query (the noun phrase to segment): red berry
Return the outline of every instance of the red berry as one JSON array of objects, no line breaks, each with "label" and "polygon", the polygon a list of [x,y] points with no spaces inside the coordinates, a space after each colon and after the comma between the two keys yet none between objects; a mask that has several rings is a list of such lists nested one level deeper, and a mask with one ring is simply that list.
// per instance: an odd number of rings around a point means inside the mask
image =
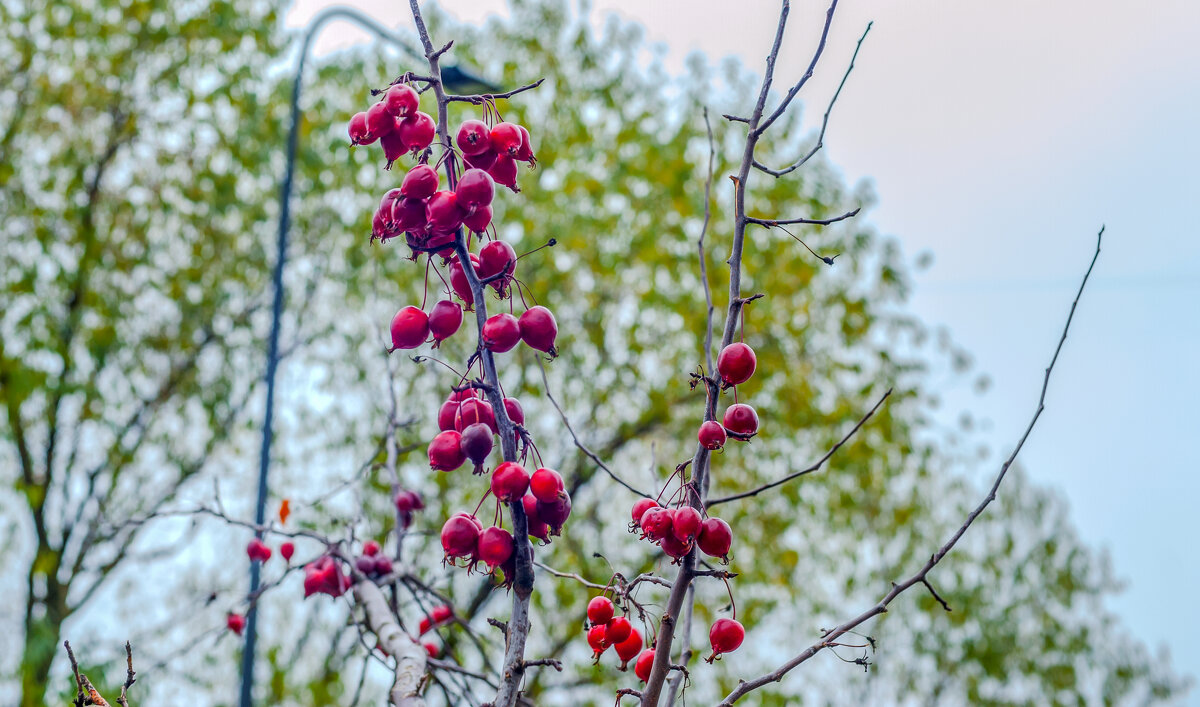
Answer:
[{"label": "red berry", "polygon": [[544,503],[552,503],[565,493],[565,484],[560,474],[556,471],[545,468],[537,468],[530,478],[530,491],[538,500]]},{"label": "red berry", "polygon": [[523,126],[518,126],[521,136],[521,143],[516,154],[514,156],[514,160],[526,162],[531,166],[536,165],[536,158],[532,150],[530,136],[528,130]]},{"label": "red berry", "polygon": [[523,506],[527,520],[528,532],[530,536],[536,538],[545,542],[549,542],[549,526],[543,521],[538,513],[537,504],[537,499],[529,493],[522,498]]},{"label": "red berry", "polygon": [[491,150],[490,135],[490,130],[486,123],[480,120],[471,119],[463,122],[456,135],[455,142],[464,157],[477,155]]},{"label": "red berry", "polygon": [[470,167],[482,169],[486,171],[490,169],[495,163],[498,156],[490,147],[488,149],[475,155],[468,155],[464,154],[464,162]]},{"label": "red berry", "polygon": [[379,555],[374,558],[374,573],[379,576],[390,574],[394,569],[391,559],[384,555]]},{"label": "red berry", "polygon": [[455,424],[455,419],[460,405],[455,401],[446,401],[441,407],[438,414],[438,422],[439,430],[443,431],[456,429]]},{"label": "red berry", "polygon": [[747,438],[757,433],[759,421],[756,411],[750,405],[738,403],[728,407],[723,417],[723,425],[730,434]]},{"label": "red berry", "polygon": [[559,535],[572,510],[572,503],[569,495],[564,490],[561,496],[549,503],[538,499],[536,503],[537,514],[549,527],[550,535]]},{"label": "red berry", "polygon": [[497,156],[495,162],[486,170],[496,183],[506,187],[516,193],[520,192],[517,182],[517,175],[518,173],[515,160],[511,157],[502,154]]},{"label": "red berry", "polygon": [[431,620],[427,617],[420,620],[419,625],[419,635],[423,635],[428,632],[432,628],[433,624]]},{"label": "red berry", "polygon": [[649,497],[640,499],[634,503],[632,510],[632,521],[635,527],[640,527],[640,521],[647,510],[658,506],[657,502]]},{"label": "red berry", "polygon": [[410,169],[401,183],[400,191],[403,196],[413,199],[426,199],[430,197],[438,190],[439,178],[437,171],[432,167],[426,164],[420,164]]},{"label": "red berry", "polygon": [[395,496],[394,503],[398,511],[405,513],[421,510],[424,508],[423,500],[419,494],[413,491],[407,491],[401,490]]},{"label": "red berry", "polygon": [[422,642],[423,647],[430,658],[437,658],[440,650],[436,644],[432,642]]},{"label": "red berry", "polygon": [[620,616],[611,619],[607,624],[606,631],[606,641],[612,644],[619,644],[630,636],[633,631],[632,625],[626,617]]},{"label": "red berry", "polygon": [[727,561],[727,557],[732,543],[732,534],[730,526],[724,520],[714,517],[709,517],[702,525],[697,543],[702,552],[710,556],[719,557]]},{"label": "red berry", "polygon": [[745,634],[743,626],[734,619],[726,618],[716,620],[710,629],[710,643],[713,652],[705,661],[711,663],[722,654],[734,651],[742,644]]},{"label": "red berry", "polygon": [[723,348],[718,357],[717,364],[718,370],[726,386],[738,385],[749,379],[754,373],[756,366],[756,357],[751,347],[742,342],[735,342]]},{"label": "red berry", "polygon": [[647,510],[640,519],[639,524],[643,532],[644,536],[656,541],[660,541],[671,535],[673,524],[673,514],[666,508],[656,506]]},{"label": "red berry", "polygon": [[677,540],[684,542],[690,542],[701,532],[702,520],[700,513],[694,508],[690,506],[682,506],[674,510],[673,515],[672,531]]},{"label": "red berry", "polygon": [[365,556],[361,556],[355,559],[355,567],[361,572],[368,575],[373,574],[375,565],[374,562],[374,558]]},{"label": "red berry", "polygon": [[588,619],[593,625],[600,624],[606,624],[613,619],[614,611],[614,607],[612,601],[604,596],[596,596],[590,600],[587,606],[587,615]]},{"label": "red berry", "polygon": [[525,417],[522,406],[518,400],[507,396],[504,400],[505,411],[509,418],[514,424],[523,425],[525,421]]},{"label": "red berry", "polygon": [[283,542],[280,547],[280,553],[286,562],[290,562],[290,560],[294,554],[295,548],[294,543],[290,542]]},{"label": "red berry", "polygon": [[471,387],[466,387],[460,390],[453,390],[446,400],[452,402],[461,403],[473,399],[480,399],[480,396],[475,388]]},{"label": "red berry", "polygon": [[636,657],[643,648],[643,643],[641,634],[635,629],[631,629],[630,634],[622,641],[616,643],[614,647],[618,656],[622,662],[620,668],[624,670],[629,661]]},{"label": "red berry", "polygon": [[348,129],[348,133],[353,145],[364,145],[369,144],[375,140],[367,128],[367,113],[365,111],[354,114],[349,122]]},{"label": "red berry", "polygon": [[476,551],[481,530],[473,516],[461,515],[455,515],[446,521],[441,531],[441,540],[446,560],[470,557],[474,555]]},{"label": "red berry", "polygon": [[717,450],[722,448],[727,438],[726,430],[721,424],[709,419],[701,425],[698,432],[698,440],[703,447],[709,450]]},{"label": "red berry", "polygon": [[397,313],[391,323],[391,333],[393,345],[393,350],[400,349],[411,349],[419,346],[427,339],[429,332],[428,317],[422,310],[414,306],[407,306]]},{"label": "red berry", "polygon": [[392,202],[391,221],[392,228],[401,231],[410,231],[419,232],[425,230],[427,223],[427,208],[424,200],[412,198],[402,198]]},{"label": "red berry", "polygon": [[481,342],[484,348],[499,353],[510,351],[520,340],[520,331],[518,320],[509,313],[499,313],[488,318],[481,331]]},{"label": "red berry", "polygon": [[493,471],[490,484],[492,494],[501,501],[510,502],[522,498],[528,489],[529,485],[529,474],[518,462],[503,462]]},{"label": "red berry", "polygon": [[510,532],[500,527],[489,527],[483,531],[479,538],[478,545],[478,558],[485,562],[490,569],[494,569],[505,562],[512,556],[514,548],[513,538]]},{"label": "red berry", "polygon": [[[451,263],[450,268],[450,281],[451,287],[456,295],[465,302],[468,308],[473,304],[473,294],[461,263],[456,257]],[[469,256],[473,268],[478,275],[479,266],[480,262],[478,257],[472,252]]]},{"label": "red berry", "polygon": [[508,122],[501,122],[492,127],[490,134],[491,148],[500,155],[506,155],[513,158],[518,152],[522,141],[522,137],[518,126]]},{"label": "red berry", "polygon": [[246,619],[241,615],[230,613],[227,616],[226,628],[240,637],[245,627]]},{"label": "red berry", "polygon": [[432,609],[429,615],[430,618],[435,624],[440,625],[451,619],[454,615],[453,609],[448,605],[438,605]]},{"label": "red berry", "polygon": [[463,218],[463,225],[475,233],[484,233],[490,224],[492,219],[493,213],[490,206],[479,206]]},{"label": "red berry", "polygon": [[[501,240],[493,240],[484,245],[479,252],[479,265],[476,270],[481,280],[503,273],[510,276],[515,268],[517,257],[515,251],[510,244]],[[494,286],[498,290],[502,289],[502,277]]]},{"label": "red berry", "polygon": [[265,562],[269,559],[272,553],[270,548],[258,538],[254,538],[249,543],[247,547],[247,554],[251,561]]},{"label": "red berry", "polygon": [[416,152],[428,148],[432,142],[436,132],[436,126],[431,116],[421,111],[417,112],[396,123],[396,128],[400,134],[408,150]]},{"label": "red berry", "polygon": [[451,430],[440,432],[431,442],[428,448],[428,455],[431,469],[442,471],[452,471],[462,466],[466,459],[466,455],[461,448],[461,436],[459,432]]},{"label": "red berry", "polygon": [[649,679],[652,669],[655,657],[655,649],[645,649],[639,654],[635,663],[634,671],[638,678],[645,682]]},{"label": "red berry", "polygon": [[442,190],[435,193],[428,199],[426,211],[428,226],[431,232],[442,234],[450,233],[459,227],[462,223],[463,213],[459,207],[454,192]]},{"label": "red berry", "polygon": [[383,103],[390,114],[396,117],[405,117],[417,110],[419,103],[419,96],[415,90],[405,84],[398,84],[390,87],[384,95]]},{"label": "red berry", "polygon": [[402,158],[407,151],[406,146],[403,141],[403,136],[401,132],[397,130],[392,130],[380,138],[380,145],[384,152],[386,162],[385,169],[390,169],[393,163]]},{"label": "red berry", "polygon": [[366,112],[366,127],[372,138],[381,138],[390,133],[396,128],[397,124],[395,118],[387,112],[386,107],[381,101],[372,105]]},{"label": "red berry", "polygon": [[466,170],[462,175],[455,190],[460,207],[467,211],[476,208],[490,205],[494,198],[495,190],[495,185],[493,180],[487,172],[481,169],[472,168]]},{"label": "red berry", "polygon": [[371,540],[364,543],[363,548],[363,554],[370,557],[373,557],[378,554],[381,549],[379,543],[373,540]]},{"label": "red berry", "polygon": [[692,543],[678,539],[673,532],[668,531],[659,543],[664,552],[671,557],[677,560],[682,558],[687,555],[692,548]]},{"label": "red berry", "polygon": [[610,644],[606,641],[606,630],[604,625],[594,625],[587,632],[587,642],[594,652],[594,656],[597,658],[607,649]]},{"label": "red berry", "polygon": [[455,429],[461,431],[471,424],[478,423],[485,423],[494,435],[499,433],[492,406],[487,402],[474,397],[461,402],[455,418]]},{"label": "red berry", "polygon": [[492,430],[483,422],[467,425],[462,432],[460,444],[463,452],[472,462],[476,468],[476,473],[482,473],[481,466],[493,449],[494,443]]},{"label": "red berry", "polygon": [[519,320],[520,331],[522,340],[533,349],[549,353],[553,356],[557,354],[554,344],[558,331],[554,316],[548,309],[542,306],[534,306],[523,313]]},{"label": "red berry", "polygon": [[435,346],[455,333],[461,325],[463,318],[463,313],[460,305],[450,300],[441,300],[434,305],[428,317],[429,329],[435,341]]}]

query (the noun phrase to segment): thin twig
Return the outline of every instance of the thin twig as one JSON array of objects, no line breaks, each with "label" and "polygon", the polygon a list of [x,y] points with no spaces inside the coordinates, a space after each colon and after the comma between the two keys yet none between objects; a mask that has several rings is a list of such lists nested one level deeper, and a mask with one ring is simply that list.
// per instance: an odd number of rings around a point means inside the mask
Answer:
[{"label": "thin twig", "polygon": [[837,216],[825,219],[798,218],[782,219],[769,219],[747,216],[745,219],[747,223],[759,225],[765,227],[773,227],[783,225],[796,224],[827,225],[851,218],[857,215],[861,211],[861,206]]},{"label": "thin twig", "polygon": [[544,82],[545,78],[539,78],[538,80],[507,92],[492,94],[484,94],[462,95],[449,94],[444,97],[447,102],[468,102],[478,105],[498,99],[506,99],[518,94],[538,87]]}]

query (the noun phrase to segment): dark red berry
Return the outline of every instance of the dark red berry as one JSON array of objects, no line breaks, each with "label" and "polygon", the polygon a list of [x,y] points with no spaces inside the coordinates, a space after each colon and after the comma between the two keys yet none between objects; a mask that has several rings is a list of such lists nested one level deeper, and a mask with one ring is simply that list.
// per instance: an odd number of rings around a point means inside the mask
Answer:
[{"label": "dark red berry", "polygon": [[[511,275],[514,271],[517,258],[515,250],[507,242],[500,240],[494,240],[487,243],[479,250],[479,265],[477,269],[480,280],[495,276],[503,272],[507,275]],[[498,290],[502,289],[502,285],[492,284]]]},{"label": "dark red berry", "polygon": [[363,554],[367,556],[373,557],[379,553],[381,549],[379,543],[373,540],[369,540],[363,544]]},{"label": "dark red berry", "polygon": [[540,501],[544,503],[552,503],[565,493],[565,484],[560,474],[556,471],[546,468],[538,468],[532,475],[530,481],[530,492]]},{"label": "dark red berry", "polygon": [[426,149],[432,142],[436,132],[436,126],[431,116],[420,110],[396,123],[396,128],[401,135],[407,149],[414,152]]},{"label": "dark red berry", "polygon": [[367,113],[364,111],[355,114],[350,120],[348,126],[348,133],[353,145],[367,145],[374,141],[376,138],[372,136],[367,128]]},{"label": "dark red berry", "polygon": [[409,86],[402,84],[398,84],[390,87],[384,95],[383,103],[390,114],[396,117],[405,117],[417,110],[419,103],[419,96],[415,90]]},{"label": "dark red berry", "polygon": [[507,561],[512,555],[514,547],[513,537],[509,531],[499,527],[489,527],[480,534],[478,544],[478,558],[487,564],[488,568],[493,569]]},{"label": "dark red berry", "polygon": [[290,560],[294,554],[295,548],[294,543],[290,542],[281,543],[280,549],[280,553],[286,562],[290,562]]},{"label": "dark red berry", "polygon": [[[473,303],[473,294],[471,290],[461,262],[456,258],[451,262],[450,269],[450,281],[451,287],[456,295],[465,302],[469,309]],[[478,272],[479,264],[479,258],[473,253],[469,254],[473,268]]]},{"label": "dark red berry", "polygon": [[534,306],[523,313],[519,320],[521,338],[527,345],[536,350],[549,353],[553,356],[557,354],[554,344],[558,331],[554,316],[548,309],[542,306]]},{"label": "dark red berry", "polygon": [[677,560],[682,559],[692,548],[692,543],[679,540],[670,530],[660,541],[660,546],[666,554]]},{"label": "dark red berry", "polygon": [[455,424],[455,420],[460,404],[456,401],[446,401],[439,410],[438,417],[438,422],[439,430],[443,431],[456,429]]},{"label": "dark red berry", "polygon": [[513,123],[501,122],[492,127],[490,134],[491,148],[500,155],[506,155],[510,157],[516,156],[521,146],[522,138],[519,127]]},{"label": "dark red berry", "polygon": [[614,645],[620,643],[628,638],[633,631],[633,627],[629,620],[623,616],[619,616],[611,619],[607,624],[606,631],[606,642]]},{"label": "dark red berry", "polygon": [[462,466],[466,459],[466,455],[461,448],[461,436],[459,432],[451,430],[439,432],[431,442],[428,448],[428,455],[431,469],[441,471],[452,471]]},{"label": "dark red berry", "polygon": [[494,182],[490,175],[482,169],[473,168],[465,171],[462,175],[455,190],[460,208],[469,211],[476,208],[490,205],[494,198],[495,190]]},{"label": "dark red berry", "polygon": [[726,562],[732,542],[732,534],[730,526],[721,518],[711,517],[703,522],[697,543],[701,551],[710,556],[722,558]]},{"label": "dark red berry", "polygon": [[701,425],[698,432],[698,440],[703,447],[709,450],[717,450],[722,448],[727,438],[726,429],[719,423],[712,420],[707,420]]},{"label": "dark red berry", "polygon": [[395,129],[397,124],[394,116],[387,112],[386,106],[381,102],[372,105],[366,112],[366,127],[372,138],[381,138],[390,133]]},{"label": "dark red berry", "polygon": [[643,532],[644,536],[656,541],[661,541],[672,534],[673,522],[673,515],[669,509],[656,506],[647,510],[640,519],[639,524]]},{"label": "dark red berry", "polygon": [[413,491],[400,490],[396,495],[394,501],[397,510],[403,513],[407,513],[424,509],[423,500],[420,495]]},{"label": "dark red berry", "polygon": [[511,157],[502,154],[497,156],[495,162],[490,166],[486,170],[496,183],[501,185],[507,187],[515,193],[519,193],[520,189],[517,185],[517,175],[518,173],[515,160]]},{"label": "dark red berry", "polygon": [[725,386],[739,385],[749,379],[754,373],[756,366],[756,357],[752,348],[744,343],[734,342],[725,347],[718,356],[717,367]]},{"label": "dark red berry", "polygon": [[710,630],[710,645],[713,652],[705,661],[711,663],[722,654],[734,651],[742,644],[745,634],[744,627],[734,619],[728,618],[721,618],[714,622]]},{"label": "dark red berry", "polygon": [[604,625],[594,625],[587,632],[587,642],[594,652],[594,657],[598,658],[610,645],[606,640],[606,629]]},{"label": "dark red berry", "polygon": [[450,300],[441,300],[434,305],[428,318],[429,329],[435,341],[435,346],[442,341],[454,334],[460,328],[463,318],[463,313],[460,305]]},{"label": "dark red berry", "polygon": [[375,574],[381,576],[390,574],[394,569],[392,561],[386,555],[381,555],[374,557],[374,565],[373,569]]},{"label": "dark red berry", "polygon": [[414,306],[407,306],[400,310],[393,319],[391,325],[391,335],[394,349],[411,349],[419,346],[427,339],[429,332],[428,317],[422,310]]},{"label": "dark red berry", "polygon": [[442,190],[432,195],[427,202],[427,223],[431,232],[443,234],[447,234],[458,228],[462,224],[463,213],[457,204],[455,193]]},{"label": "dark red berry", "polygon": [[727,431],[737,437],[747,438],[757,433],[759,421],[756,411],[750,405],[738,403],[728,407],[723,417],[723,424]]},{"label": "dark red berry", "polygon": [[475,233],[484,233],[490,224],[492,219],[493,214],[491,206],[479,206],[463,218],[463,225]]},{"label": "dark red berry", "polygon": [[648,681],[650,676],[655,658],[655,650],[649,648],[642,651],[637,658],[634,669],[636,676],[644,682]]},{"label": "dark red berry", "polygon": [[493,471],[490,484],[492,494],[498,499],[505,502],[511,502],[523,498],[529,486],[529,474],[518,462],[503,462]]},{"label": "dark red berry", "polygon": [[647,510],[658,506],[657,502],[653,499],[646,497],[640,499],[634,503],[631,514],[634,527],[640,527],[640,521]]},{"label": "dark red berry", "polygon": [[413,199],[426,199],[432,196],[438,189],[440,180],[437,171],[432,167],[426,164],[420,164],[410,169],[401,183],[400,191],[403,196]]},{"label": "dark red berry", "polygon": [[530,137],[528,130],[523,126],[518,126],[522,140],[517,152],[514,156],[514,160],[526,162],[532,167],[536,164],[536,158],[532,149]]},{"label": "dark red berry", "polygon": [[542,519],[549,527],[551,535],[559,535],[572,510],[572,503],[569,495],[565,491],[554,501],[548,503],[538,499],[536,504],[538,517]]},{"label": "dark red berry", "polygon": [[481,330],[481,343],[484,348],[497,353],[509,352],[520,340],[520,331],[518,320],[509,313],[499,313],[488,318]]},{"label": "dark red berry", "polygon": [[391,218],[392,227],[399,231],[424,231],[426,227],[426,204],[424,200],[409,198],[402,198],[393,202]]},{"label": "dark red berry", "polygon": [[506,413],[509,418],[514,424],[523,425],[525,421],[525,417],[522,406],[518,400],[507,396],[503,401]]},{"label": "dark red berry", "polygon": [[467,458],[471,460],[475,467],[475,474],[483,473],[482,465],[494,447],[494,436],[492,431],[484,422],[469,424],[461,433],[461,447]]},{"label": "dark red berry", "polygon": [[227,616],[227,629],[239,636],[241,636],[245,627],[246,619],[241,615],[230,613]]},{"label": "dark red berry", "polygon": [[471,424],[480,423],[486,424],[493,434],[499,434],[493,408],[488,402],[477,398],[470,398],[460,403],[455,419],[455,429],[461,431]]},{"label": "dark red berry", "polygon": [[604,596],[596,596],[590,600],[587,606],[587,615],[588,619],[593,625],[600,624],[606,624],[611,621],[614,615],[614,607],[612,601]]},{"label": "dark red berry", "polygon": [[441,531],[441,540],[446,560],[452,560],[458,558],[465,558],[474,556],[481,531],[476,519],[472,516],[462,514],[453,516],[445,522]]},{"label": "dark red berry", "polygon": [[628,637],[624,640],[615,644],[614,647],[617,654],[621,661],[620,669],[624,670],[630,660],[634,659],[643,648],[643,642],[641,634],[635,629],[632,629]]},{"label": "dark red berry", "polygon": [[247,547],[247,555],[251,561],[265,562],[269,559],[272,553],[271,549],[260,539],[254,538],[249,543]]},{"label": "dark red berry", "polygon": [[528,532],[530,536],[536,538],[545,542],[549,542],[549,526],[538,516],[537,503],[537,499],[529,493],[522,498],[524,510],[527,518]]},{"label": "dark red berry", "polygon": [[407,151],[402,135],[398,130],[393,130],[380,138],[380,145],[383,150],[386,161],[385,169],[390,169],[393,163],[402,158]]},{"label": "dark red berry", "polygon": [[470,119],[462,123],[455,137],[455,143],[464,156],[474,156],[491,150],[490,135],[490,130],[486,123],[480,120]]},{"label": "dark red berry", "polygon": [[487,150],[475,155],[464,155],[464,162],[470,167],[482,169],[487,171],[494,165],[498,155],[489,148]]},{"label": "dark red berry", "polygon": [[701,531],[702,519],[699,511],[690,506],[681,506],[673,511],[672,531],[677,540],[687,543],[696,538]]}]

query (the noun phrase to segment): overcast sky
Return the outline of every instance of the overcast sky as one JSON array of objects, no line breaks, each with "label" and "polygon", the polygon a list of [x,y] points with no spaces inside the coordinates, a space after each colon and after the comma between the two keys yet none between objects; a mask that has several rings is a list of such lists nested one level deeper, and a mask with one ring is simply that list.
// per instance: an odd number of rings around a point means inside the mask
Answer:
[{"label": "overcast sky", "polygon": [[[1194,206],[1200,203],[1200,41],[1200,1],[1173,0],[1139,3],[1087,0],[979,2],[842,0],[822,68],[811,84],[809,118],[818,118],[868,20],[876,21],[827,132],[826,153],[850,183],[871,179],[880,203],[868,216],[875,228],[899,238],[910,256],[929,249],[936,263],[917,277],[912,308],[928,322],[946,326],[995,383],[982,397],[961,386],[944,389],[947,421],[964,409],[989,422],[983,434],[996,456],[1005,456],[1031,415],[1042,376],[1101,224],[1107,224],[1104,249],[1052,383],[1042,421],[1020,457],[1035,480],[1064,491],[1084,539],[1111,552],[1116,571],[1130,586],[1113,604],[1136,634],[1153,646],[1168,645],[1178,669],[1200,674],[1200,601],[1199,463],[1200,419],[1192,409],[1200,398],[1200,243]],[[778,4],[759,0],[738,3],[734,24],[728,0],[592,0],[595,22],[611,11],[646,25],[649,40],[666,45],[668,68],[679,71],[688,52],[701,51],[714,60],[733,54],[758,71],[776,24]],[[782,83],[797,78],[806,65],[825,5],[796,0],[777,74]],[[390,26],[410,27],[407,4],[390,0],[347,0]],[[505,0],[444,2],[455,15],[472,22],[505,11]],[[333,24],[316,44],[319,53],[369,40],[346,24]],[[301,26],[329,0],[297,0],[288,16],[288,25]],[[1189,704],[1200,705],[1196,688]]]}]

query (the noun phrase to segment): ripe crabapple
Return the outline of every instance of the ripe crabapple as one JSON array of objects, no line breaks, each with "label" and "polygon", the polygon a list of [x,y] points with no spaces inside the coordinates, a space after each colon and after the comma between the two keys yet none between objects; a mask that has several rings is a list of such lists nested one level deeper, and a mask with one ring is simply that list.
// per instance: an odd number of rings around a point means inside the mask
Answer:
[{"label": "ripe crabapple", "polygon": [[427,208],[424,200],[404,197],[392,202],[391,211],[391,227],[399,231],[406,231],[421,232],[427,229]]},{"label": "ripe crabapple", "polygon": [[634,503],[631,514],[632,518],[632,526],[635,528],[640,527],[640,521],[645,512],[651,508],[657,507],[658,503],[652,498],[644,497]]},{"label": "ripe crabapple", "polygon": [[511,158],[516,156],[521,146],[522,140],[520,129],[517,125],[507,122],[501,122],[492,127],[490,133],[491,148],[500,155],[506,155]]},{"label": "ripe crabapple", "polygon": [[496,183],[501,185],[507,187],[515,193],[519,193],[520,189],[517,185],[517,176],[518,172],[515,160],[511,157],[502,154],[497,156],[495,162],[486,170]]},{"label": "ripe crabapple", "polygon": [[704,660],[710,664],[722,654],[734,651],[742,644],[745,634],[744,627],[736,620],[729,618],[721,618],[714,622],[710,630],[710,645],[713,651],[711,655]]},{"label": "ripe crabapple", "polygon": [[686,543],[694,539],[701,532],[702,522],[701,514],[694,508],[686,505],[675,509],[673,513],[672,532],[677,540]]},{"label": "ripe crabapple", "polygon": [[565,484],[560,474],[552,469],[538,468],[532,475],[530,481],[530,491],[539,501],[550,504],[565,494]]},{"label": "ripe crabapple", "polygon": [[[484,245],[479,251],[479,264],[476,270],[480,279],[486,279],[498,275],[503,272],[506,276],[511,276],[514,271],[517,259],[516,253],[512,246],[503,240],[493,240]],[[502,287],[502,281],[504,277],[492,284],[499,291]]]},{"label": "ripe crabapple", "polygon": [[710,516],[702,525],[697,543],[702,552],[710,556],[722,558],[723,562],[728,562],[728,555],[732,542],[732,534],[730,526],[722,519]]},{"label": "ripe crabapple", "polygon": [[638,656],[636,660],[634,669],[636,676],[644,682],[647,682],[651,673],[655,657],[655,650],[649,648],[642,651]]},{"label": "ripe crabapple", "polygon": [[615,645],[627,639],[633,631],[633,627],[630,621],[624,616],[613,617],[607,624],[606,629],[606,642]]},{"label": "ripe crabapple", "polygon": [[728,406],[723,417],[723,424],[727,431],[736,438],[745,440],[755,435],[758,429],[759,421],[756,411],[749,404],[739,403]]},{"label": "ripe crabapple", "polygon": [[247,554],[251,561],[265,562],[269,559],[272,553],[271,549],[259,538],[254,538],[247,544]]},{"label": "ripe crabapple", "polygon": [[414,306],[408,306],[403,308],[396,314],[391,323],[391,334],[393,345],[392,351],[399,349],[411,349],[419,346],[427,339],[429,332],[428,317],[422,310]]},{"label": "ripe crabapple", "polygon": [[455,429],[461,431],[471,424],[478,423],[483,423],[487,425],[494,435],[499,433],[492,406],[487,402],[478,398],[470,398],[460,403],[455,418]]},{"label": "ripe crabapple", "polygon": [[473,462],[475,468],[474,473],[479,474],[483,472],[482,465],[494,447],[493,433],[486,423],[478,422],[466,426],[461,433],[460,446],[465,456]]},{"label": "ripe crabapple", "polygon": [[511,397],[507,397],[503,400],[506,413],[513,424],[523,425],[525,421],[525,417],[522,406],[517,399]]},{"label": "ripe crabapple", "polygon": [[473,209],[490,205],[494,198],[495,186],[493,179],[487,172],[481,169],[471,168],[463,172],[455,189],[459,206],[465,211],[469,212]]},{"label": "ripe crabapple", "polygon": [[463,225],[475,233],[484,233],[487,229],[491,222],[493,214],[491,206],[478,206],[463,218]]},{"label": "ripe crabapple", "polygon": [[426,164],[419,164],[412,168],[405,176],[399,189],[402,195],[409,198],[422,200],[430,197],[438,190],[439,178],[437,171],[432,167]]},{"label": "ripe crabapple", "polygon": [[441,471],[453,471],[462,466],[466,459],[466,455],[461,449],[461,434],[454,430],[439,432],[430,443],[428,449],[428,455],[431,469]]},{"label": "ripe crabapple", "polygon": [[593,625],[600,624],[606,624],[613,619],[614,611],[614,607],[612,601],[603,595],[592,598],[589,602],[586,611],[588,619]]},{"label": "ripe crabapple", "polygon": [[717,364],[718,371],[726,387],[741,384],[752,376],[756,367],[756,357],[752,348],[744,343],[740,342],[734,342],[723,348],[718,357]]},{"label": "ripe crabapple", "polygon": [[569,494],[565,491],[553,501],[548,503],[538,499],[536,505],[538,517],[549,526],[550,534],[556,536],[560,534],[563,526],[571,513],[572,505]]},{"label": "ripe crabapple", "polygon": [[434,305],[428,316],[428,325],[435,342],[433,347],[437,347],[443,341],[454,334],[462,324],[463,314],[461,306],[450,300],[441,300]]},{"label": "ripe crabapple", "polygon": [[[451,261],[450,270],[450,283],[452,289],[457,296],[464,301],[468,309],[473,305],[473,294],[461,263],[456,257]],[[480,261],[477,255],[472,252],[469,256],[473,269],[478,273]]]},{"label": "ripe crabapple", "polygon": [[295,548],[294,543],[289,541],[281,544],[280,549],[280,553],[286,562],[290,562],[290,560],[294,554]]},{"label": "ripe crabapple", "polygon": [[492,494],[498,499],[505,502],[511,502],[522,498],[528,489],[529,485],[529,475],[519,463],[506,461],[495,468],[491,477],[490,486]]},{"label": "ripe crabapple", "polygon": [[709,420],[702,423],[698,432],[698,440],[703,447],[711,451],[721,449],[726,441],[727,435],[725,428],[719,423],[713,420]]},{"label": "ripe crabapple", "polygon": [[478,542],[478,559],[482,560],[490,569],[494,569],[504,563],[513,555],[514,543],[511,533],[503,528],[497,527],[489,527],[480,534]]},{"label": "ripe crabapple", "polygon": [[481,330],[481,343],[484,348],[497,353],[502,353],[512,350],[520,340],[520,330],[518,321],[513,315],[501,312],[488,318]]},{"label": "ripe crabapple", "polygon": [[397,84],[390,87],[384,95],[383,102],[388,113],[399,118],[405,117],[417,110],[419,103],[419,96],[415,90],[409,86],[402,84]]},{"label": "ripe crabapple", "polygon": [[536,158],[532,149],[530,137],[528,130],[523,126],[518,126],[521,136],[521,143],[516,154],[514,156],[514,160],[526,162],[532,167],[536,164]]},{"label": "ripe crabapple", "polygon": [[415,152],[428,148],[432,142],[436,132],[436,126],[432,117],[422,111],[418,111],[396,123],[396,129],[401,135],[408,150]]},{"label": "ripe crabapple", "polygon": [[473,516],[462,514],[453,516],[446,521],[441,531],[441,540],[445,556],[445,561],[453,561],[454,559],[472,557],[476,551],[481,530]]},{"label": "ripe crabapple", "polygon": [[229,613],[227,616],[226,628],[239,636],[241,636],[245,627],[246,621],[245,617],[239,614]]},{"label": "ripe crabapple", "polygon": [[669,532],[660,540],[660,545],[665,553],[676,560],[682,559],[692,548],[692,543],[679,540],[673,532]]},{"label": "ripe crabapple", "polygon": [[369,540],[364,543],[363,548],[363,553],[365,556],[374,557],[380,552],[380,546],[378,542],[373,540]]},{"label": "ripe crabapple", "polygon": [[639,523],[644,535],[655,541],[661,541],[670,535],[673,527],[673,515],[669,509],[656,506],[647,510],[642,516]]},{"label": "ripe crabapple", "polygon": [[392,130],[380,138],[380,145],[384,152],[386,162],[385,169],[390,170],[393,163],[402,158],[407,151],[406,145],[403,140],[403,134],[398,130]]},{"label": "ripe crabapple", "polygon": [[606,640],[606,630],[604,625],[598,624],[587,630],[587,642],[594,652],[594,658],[598,660],[600,656],[610,645]]},{"label": "ripe crabapple", "polygon": [[462,123],[455,137],[455,142],[459,149],[465,157],[478,155],[491,150],[490,129],[482,120],[470,119]]},{"label": "ripe crabapple", "polygon": [[618,656],[622,662],[618,669],[625,670],[629,661],[635,658],[643,648],[643,641],[640,632],[636,629],[632,629],[629,635],[626,639],[615,644],[614,647]]},{"label": "ripe crabapple", "polygon": [[426,210],[427,223],[431,232],[439,234],[446,234],[455,230],[461,225],[464,214],[457,204],[455,192],[442,190],[434,193],[428,200]]},{"label": "ripe crabapple", "polygon": [[348,133],[353,145],[366,145],[372,143],[376,138],[371,135],[367,127],[367,112],[363,111],[355,114],[350,120],[348,126]]},{"label": "ripe crabapple", "polygon": [[464,154],[464,162],[470,167],[482,169],[488,171],[495,162],[498,156],[490,147],[490,143],[487,149],[475,155]]},{"label": "ripe crabapple", "polygon": [[390,133],[396,128],[397,122],[394,116],[388,113],[385,103],[379,102],[372,105],[366,112],[366,127],[368,131],[373,138],[381,138]]},{"label": "ripe crabapple", "polygon": [[536,350],[548,353],[552,356],[558,355],[554,345],[558,330],[554,315],[546,308],[540,305],[529,308],[519,319],[520,334],[522,339],[527,345]]}]

